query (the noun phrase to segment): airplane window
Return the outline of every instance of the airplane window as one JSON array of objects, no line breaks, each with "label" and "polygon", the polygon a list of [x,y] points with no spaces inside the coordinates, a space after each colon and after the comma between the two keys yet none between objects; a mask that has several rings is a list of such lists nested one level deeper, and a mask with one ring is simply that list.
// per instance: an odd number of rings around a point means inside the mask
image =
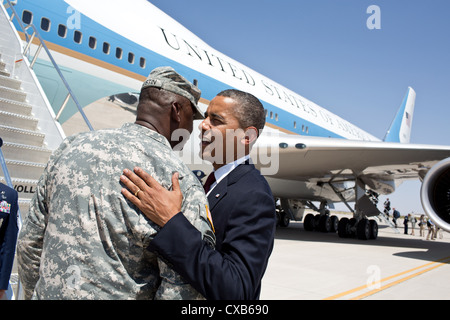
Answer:
[{"label": "airplane window", "polygon": [[275,116],[275,120],[278,121],[279,120],[278,115],[276,112]]},{"label": "airplane window", "polygon": [[274,112],[270,111],[270,119],[273,119],[273,113]]},{"label": "airplane window", "polygon": [[294,128],[297,128],[297,125],[295,120],[294,123]]},{"label": "airplane window", "polygon": [[306,126],[302,125],[302,132],[305,132],[305,127]]},{"label": "airplane window", "polygon": [[41,24],[40,26],[42,30],[48,32],[50,29],[50,20],[47,18],[43,17],[41,20]]},{"label": "airplane window", "polygon": [[146,59],[142,57],[140,59],[140,67],[144,69],[146,66]]},{"label": "airplane window", "polygon": [[96,49],[97,41],[95,37],[90,36],[89,39],[89,47],[92,49]]},{"label": "airplane window", "polygon": [[33,15],[30,11],[24,10],[22,16],[22,21],[26,24],[30,24],[32,23]]},{"label": "airplane window", "polygon": [[110,44],[106,42],[103,42],[103,53],[108,54],[110,54]]},{"label": "airplane window", "polygon": [[268,110],[266,109],[264,109],[265,115],[266,119],[268,115]]},{"label": "airplane window", "polygon": [[75,32],[74,30],[74,42],[78,43],[76,44],[81,44],[82,40],[82,33],[80,31],[76,30]]},{"label": "airplane window", "polygon": [[67,27],[65,25],[59,24],[58,29],[58,35],[63,38],[65,38],[67,34]]},{"label": "airplane window", "polygon": [[306,130],[307,135],[309,133],[309,129],[307,125]]},{"label": "airplane window", "polygon": [[129,52],[128,55],[128,61],[130,64],[134,64],[135,56],[133,53]]},{"label": "airplane window", "polygon": [[116,54],[115,54],[117,59],[122,59],[123,50],[121,48],[117,47],[116,50]]}]

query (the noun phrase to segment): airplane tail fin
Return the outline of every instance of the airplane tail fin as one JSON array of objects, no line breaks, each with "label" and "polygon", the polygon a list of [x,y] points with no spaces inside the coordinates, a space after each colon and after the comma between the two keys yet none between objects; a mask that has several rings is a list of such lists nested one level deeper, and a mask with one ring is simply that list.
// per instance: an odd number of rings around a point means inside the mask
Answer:
[{"label": "airplane tail fin", "polygon": [[409,86],[407,93],[398,112],[385,136],[384,141],[387,142],[392,142],[409,143],[410,141],[411,132],[415,102],[416,94],[414,90]]}]

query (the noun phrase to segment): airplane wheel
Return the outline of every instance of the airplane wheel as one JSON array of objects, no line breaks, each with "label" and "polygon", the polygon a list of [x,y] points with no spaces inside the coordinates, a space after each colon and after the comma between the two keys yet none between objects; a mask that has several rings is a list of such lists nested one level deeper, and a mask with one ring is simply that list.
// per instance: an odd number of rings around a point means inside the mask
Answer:
[{"label": "airplane wheel", "polygon": [[370,221],[367,219],[361,219],[358,224],[357,227],[357,238],[361,240],[368,240],[370,237],[371,230],[370,227]]},{"label": "airplane wheel", "polygon": [[313,222],[314,228],[315,231],[320,231],[319,223],[320,221],[320,214],[317,214],[315,215],[314,216]]},{"label": "airplane wheel", "polygon": [[277,227],[280,226],[281,217],[279,212],[280,211],[276,210],[276,225]]},{"label": "airplane wheel", "polygon": [[330,232],[334,233],[338,231],[339,218],[336,216],[334,215],[330,217],[331,221],[331,227]]},{"label": "airplane wheel", "polygon": [[319,223],[318,227],[319,231],[326,233],[330,232],[331,228],[331,219],[328,215],[324,215],[319,217]]},{"label": "airplane wheel", "polygon": [[304,230],[309,231],[313,231],[314,229],[314,215],[312,214],[307,214],[304,219],[303,226],[304,224]]},{"label": "airplane wheel", "polygon": [[345,218],[340,219],[338,226],[338,234],[340,238],[348,238],[350,235],[348,228],[349,226],[349,219],[344,217]]},{"label": "airplane wheel", "polygon": [[349,237],[357,237],[357,229],[356,224],[357,226],[357,222],[356,218],[350,218],[348,228]]},{"label": "airplane wheel", "polygon": [[288,227],[290,222],[290,220],[287,214],[283,211],[281,212],[280,213],[280,222],[279,222],[281,227]]},{"label": "airplane wheel", "polygon": [[373,240],[377,239],[378,233],[378,225],[376,221],[374,220],[369,220],[370,226],[370,239],[374,239]]}]

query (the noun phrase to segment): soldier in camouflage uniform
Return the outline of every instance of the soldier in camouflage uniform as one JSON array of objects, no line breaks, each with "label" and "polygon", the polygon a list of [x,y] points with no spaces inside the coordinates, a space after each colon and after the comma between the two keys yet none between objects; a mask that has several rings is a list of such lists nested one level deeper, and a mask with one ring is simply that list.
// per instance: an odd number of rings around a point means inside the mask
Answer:
[{"label": "soldier in camouflage uniform", "polygon": [[183,196],[183,213],[213,247],[215,238],[206,215],[207,200],[200,182],[172,150],[174,143],[170,142],[170,135],[176,127],[192,131],[193,119],[201,116],[197,106],[201,91],[169,67],[162,67],[152,71],[142,88],[136,123],[127,123],[120,128],[83,133],[67,138],[53,154],[40,180],[27,217],[19,236],[18,249],[19,274],[25,291],[25,298],[48,299],[194,299],[203,298],[163,261],[146,249],[160,228],[146,218],[138,209],[121,194],[122,185],[118,178],[124,168],[132,168],[137,165],[148,170],[157,181],[169,190],[173,172],[178,172]]}]

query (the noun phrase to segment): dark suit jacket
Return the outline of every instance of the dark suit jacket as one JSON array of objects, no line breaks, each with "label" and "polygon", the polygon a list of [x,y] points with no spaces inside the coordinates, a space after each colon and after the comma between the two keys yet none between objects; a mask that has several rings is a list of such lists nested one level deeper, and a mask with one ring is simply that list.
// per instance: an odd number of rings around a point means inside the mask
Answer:
[{"label": "dark suit jacket", "polygon": [[206,241],[202,241],[200,233],[191,225],[183,215],[179,213],[168,222],[160,231],[152,242],[150,247],[165,260],[196,289],[208,299],[224,299],[228,300],[241,299],[259,299],[261,280],[267,266],[268,260],[273,248],[276,221],[275,216],[275,203],[267,181],[252,164],[244,163],[233,170],[212,190],[208,198],[216,237],[216,245],[214,250]]},{"label": "dark suit jacket", "polygon": [[0,290],[7,290],[13,264],[18,232],[17,216],[18,208],[18,193],[13,189],[1,183],[0,184],[0,219],[3,219],[0,229]]}]

